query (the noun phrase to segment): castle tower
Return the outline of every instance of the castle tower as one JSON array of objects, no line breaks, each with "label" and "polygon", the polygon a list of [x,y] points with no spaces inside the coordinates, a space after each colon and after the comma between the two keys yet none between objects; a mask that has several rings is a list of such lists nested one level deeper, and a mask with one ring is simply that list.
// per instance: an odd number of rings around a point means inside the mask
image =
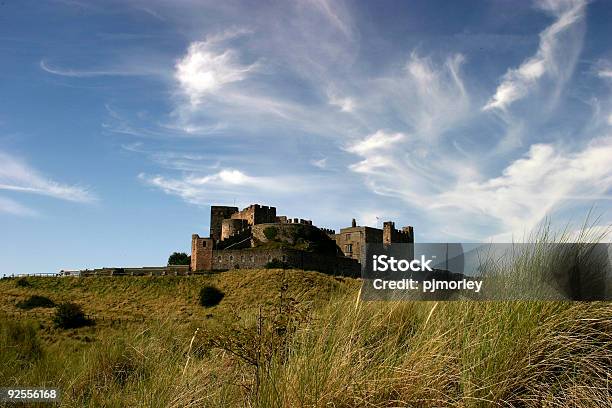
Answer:
[{"label": "castle tower", "polygon": [[403,227],[401,231],[396,229],[394,222],[388,221],[383,223],[383,244],[387,245],[393,243],[414,243],[414,232],[412,226],[407,226]]},{"label": "castle tower", "polygon": [[403,227],[402,228],[402,232],[405,236],[407,240],[408,243],[414,243],[414,230],[412,226],[405,226]]},{"label": "castle tower", "polygon": [[213,239],[209,238],[200,238],[197,234],[193,234],[192,237],[191,262],[191,271],[212,270]]},{"label": "castle tower", "polygon": [[395,226],[394,222],[388,221],[387,221],[383,223],[383,243],[384,245],[391,244],[393,241],[393,233],[395,230]]},{"label": "castle tower", "polygon": [[238,207],[222,206],[211,206],[210,229],[210,236],[213,240],[218,241],[221,239],[222,233],[222,224],[223,220],[229,218],[234,214],[238,212]]}]

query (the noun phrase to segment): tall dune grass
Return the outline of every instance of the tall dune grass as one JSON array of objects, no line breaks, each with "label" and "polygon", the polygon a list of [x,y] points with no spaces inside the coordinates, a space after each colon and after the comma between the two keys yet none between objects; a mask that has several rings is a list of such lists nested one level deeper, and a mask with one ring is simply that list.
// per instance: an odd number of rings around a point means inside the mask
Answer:
[{"label": "tall dune grass", "polygon": [[[5,350],[28,350],[38,344],[30,332],[23,337],[3,335],[1,339],[4,360],[2,382],[7,385],[52,385],[62,388],[62,406],[159,406],[356,407],[433,406],[466,407],[506,406],[519,407],[612,407],[612,305],[608,303],[544,302],[417,302],[355,303],[354,298],[345,297],[336,299],[303,324],[256,367],[222,347],[195,350],[189,346],[194,332],[173,322],[156,322],[142,328],[102,338],[80,353],[54,348],[34,357]],[[256,353],[265,345],[254,336],[235,340]],[[251,328],[257,333],[257,325],[246,325],[245,330]]]}]

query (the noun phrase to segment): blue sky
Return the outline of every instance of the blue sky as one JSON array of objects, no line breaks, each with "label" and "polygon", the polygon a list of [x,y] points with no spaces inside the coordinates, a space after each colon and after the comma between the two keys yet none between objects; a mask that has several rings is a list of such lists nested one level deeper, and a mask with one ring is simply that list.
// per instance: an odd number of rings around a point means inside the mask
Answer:
[{"label": "blue sky", "polygon": [[189,251],[191,233],[207,234],[210,204],[246,205],[257,202],[276,206],[280,214],[312,219],[316,225],[334,228],[348,226],[353,216],[361,224],[376,226],[377,220],[394,219],[397,225],[414,225],[418,242],[517,240],[548,217],[557,225],[580,224],[592,206],[602,228],[611,223],[612,157],[612,3],[606,1],[552,0],[530,2],[498,1],[347,2],[324,0],[286,2],[180,1],[8,1],[0,7],[0,274],[50,272],[65,268],[163,264],[172,250]]}]

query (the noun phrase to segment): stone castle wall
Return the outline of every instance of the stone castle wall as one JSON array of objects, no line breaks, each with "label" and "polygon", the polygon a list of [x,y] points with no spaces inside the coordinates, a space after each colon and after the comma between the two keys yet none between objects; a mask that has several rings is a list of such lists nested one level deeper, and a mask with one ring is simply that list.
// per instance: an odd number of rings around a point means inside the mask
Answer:
[{"label": "stone castle wall", "polygon": [[290,267],[306,270],[312,270],[330,274],[356,277],[360,275],[360,265],[356,260],[349,258],[303,251],[287,248],[277,248],[269,249],[249,248],[251,249],[233,250],[212,250],[212,270],[239,269],[249,269],[264,268],[268,262],[275,260],[286,263]]},{"label": "stone castle wall", "polygon": [[210,236],[213,240],[217,241],[221,239],[222,231],[222,226],[223,220],[231,217],[231,216],[239,211],[237,207],[223,206],[211,206],[210,227]]},{"label": "stone castle wall", "polygon": [[248,221],[244,219],[233,219],[224,219],[222,222],[222,227],[221,240],[225,240],[229,238],[234,235],[238,234],[249,226]]}]

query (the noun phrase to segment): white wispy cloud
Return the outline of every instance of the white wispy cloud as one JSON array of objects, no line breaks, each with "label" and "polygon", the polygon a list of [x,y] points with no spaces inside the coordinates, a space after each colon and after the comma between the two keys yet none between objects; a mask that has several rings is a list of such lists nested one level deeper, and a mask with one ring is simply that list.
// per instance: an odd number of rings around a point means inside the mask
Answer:
[{"label": "white wispy cloud", "polygon": [[226,32],[220,35],[212,36],[203,41],[192,42],[189,46],[186,55],[177,62],[175,76],[181,88],[188,96],[192,104],[197,104],[208,94],[218,91],[227,84],[241,81],[258,68],[258,63],[246,64],[241,63],[239,54],[236,50],[229,48],[220,48],[224,41],[245,33],[241,31],[235,31],[230,33]]},{"label": "white wispy cloud", "polygon": [[68,68],[63,68],[52,66],[44,60],[41,60],[39,65],[41,69],[48,73],[61,76],[77,78],[103,77],[106,76],[132,76],[155,75],[159,74],[158,71],[142,67],[138,68],[122,69],[108,69],[80,70]]},{"label": "white wispy cloud", "polygon": [[340,3],[327,0],[308,0],[308,2],[321,12],[328,20],[331,24],[349,38],[352,34],[352,29],[350,19],[346,15],[346,11],[342,7]]},{"label": "white wispy cloud", "polygon": [[59,183],[49,178],[44,176],[21,160],[7,153],[0,152],[0,190],[5,190],[28,193],[43,195],[69,201],[80,202],[89,202],[96,201],[96,196],[87,189],[83,187]]},{"label": "white wispy cloud", "polygon": [[169,194],[178,196],[190,203],[207,205],[213,202],[218,197],[234,197],[238,196],[243,197],[253,194],[266,193],[276,194],[291,191],[295,192],[301,188],[305,188],[305,183],[294,178],[285,176],[274,177],[262,176],[251,176],[240,170],[229,168],[225,168],[215,173],[209,174],[189,173],[177,178],[155,175],[149,175],[142,173],[138,176],[140,180]]},{"label": "white wispy cloud", "polygon": [[367,156],[373,152],[383,150],[393,150],[395,146],[393,145],[406,139],[406,135],[402,133],[387,133],[384,131],[380,130],[375,133],[358,142],[353,145],[346,148],[350,152],[358,154],[362,156]]},{"label": "white wispy cloud", "polygon": [[554,207],[567,200],[590,198],[606,198],[612,188],[612,172],[610,168],[610,157],[612,157],[612,137],[604,137],[593,141],[582,150],[575,152],[565,151],[551,144],[533,144],[525,156],[512,162],[505,168],[500,176],[481,181],[476,180],[459,184],[453,189],[438,195],[432,207],[452,207],[471,213],[480,212],[496,218],[504,224],[504,230],[520,234],[533,227],[549,213]]},{"label": "white wispy cloud", "polygon": [[528,95],[537,85],[539,81],[545,77],[552,79],[555,83],[556,91],[565,83],[573,71],[577,58],[582,46],[582,38],[584,29],[583,22],[587,2],[583,0],[547,0],[538,3],[540,7],[556,16],[556,21],[540,34],[540,40],[538,49],[535,55],[527,59],[518,68],[508,69],[495,93],[482,109],[489,110],[496,109],[505,110],[512,104]]},{"label": "white wispy cloud", "polygon": [[329,104],[337,107],[343,112],[353,112],[355,108],[356,103],[353,98],[347,97],[342,97],[338,96],[335,92],[329,92],[328,95]]},{"label": "white wispy cloud", "polygon": [[406,63],[403,70],[381,78],[374,79],[375,88],[370,95],[364,95],[361,100],[372,100],[371,104],[366,106],[376,114],[376,108],[371,105],[383,106],[390,113],[404,124],[416,138],[433,143],[447,130],[461,121],[469,115],[470,97],[465,88],[460,69],[466,58],[460,54],[449,55],[444,61],[437,63],[430,58],[413,52]]},{"label": "white wispy cloud", "polygon": [[321,169],[325,169],[327,166],[327,157],[323,158],[315,160],[311,160],[310,163],[314,166]]},{"label": "white wispy cloud", "polygon": [[5,213],[13,215],[22,216],[34,216],[39,214],[34,210],[24,206],[16,201],[4,197],[0,197],[0,213]]}]

